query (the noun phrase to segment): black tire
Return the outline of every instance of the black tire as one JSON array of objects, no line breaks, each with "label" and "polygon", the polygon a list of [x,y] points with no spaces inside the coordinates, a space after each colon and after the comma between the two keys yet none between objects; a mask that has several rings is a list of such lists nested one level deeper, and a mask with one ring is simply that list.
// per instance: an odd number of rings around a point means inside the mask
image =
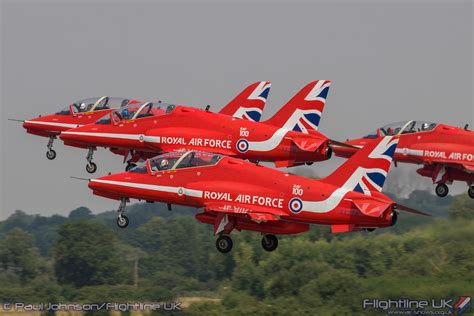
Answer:
[{"label": "black tire", "polygon": [[449,191],[449,189],[447,185],[445,184],[438,184],[435,189],[436,195],[440,197],[444,197],[448,195]]},{"label": "black tire", "polygon": [[97,170],[97,165],[95,163],[91,162],[90,163],[86,165],[86,171],[91,174],[95,173]]},{"label": "black tire", "polygon": [[125,169],[125,171],[129,171],[133,168],[137,166],[136,164],[132,163],[128,163]]},{"label": "black tire", "polygon": [[129,220],[127,216],[123,215],[121,215],[121,216],[117,218],[117,226],[120,228],[126,228],[129,224]]},{"label": "black tire", "polygon": [[468,190],[468,196],[472,199],[474,199],[474,188],[472,187],[471,186]]},{"label": "black tire", "polygon": [[375,231],[375,228],[364,228],[364,230],[368,232],[372,232]]},{"label": "black tire", "polygon": [[225,235],[222,235],[218,237],[216,241],[216,247],[218,251],[222,253],[226,253],[230,252],[233,246],[233,242],[231,238],[229,236]]},{"label": "black tire", "polygon": [[268,234],[263,237],[262,238],[261,242],[263,249],[270,252],[275,250],[278,246],[278,240],[276,236],[271,234]]},{"label": "black tire", "polygon": [[52,149],[51,149],[47,151],[46,154],[47,159],[52,160],[54,160],[56,157],[56,152]]}]

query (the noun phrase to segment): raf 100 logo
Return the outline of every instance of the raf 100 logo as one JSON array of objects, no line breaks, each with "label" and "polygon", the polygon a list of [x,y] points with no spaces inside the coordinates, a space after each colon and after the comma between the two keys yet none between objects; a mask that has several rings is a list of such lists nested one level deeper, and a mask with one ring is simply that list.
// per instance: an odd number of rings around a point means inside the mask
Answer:
[{"label": "raf 100 logo", "polygon": [[298,185],[297,184],[293,185],[292,193],[293,195],[302,196],[304,192],[302,187],[300,186],[302,185]]}]

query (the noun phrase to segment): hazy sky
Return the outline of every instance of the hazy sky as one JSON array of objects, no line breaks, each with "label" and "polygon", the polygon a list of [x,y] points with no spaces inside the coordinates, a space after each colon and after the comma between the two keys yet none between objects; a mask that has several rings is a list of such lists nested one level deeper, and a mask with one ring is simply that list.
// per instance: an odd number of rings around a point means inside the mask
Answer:
[{"label": "hazy sky", "polygon": [[[270,80],[272,87],[264,119],[272,114],[307,82],[317,79],[331,79],[332,84],[320,128],[329,137],[340,140],[361,135],[389,122],[412,119],[419,119],[463,126],[467,123],[474,125],[473,80],[473,1],[317,1],[310,3],[272,3],[268,2],[220,4],[216,3],[189,3],[86,1],[1,1],[1,175],[1,220],[17,209],[47,215],[55,213],[67,215],[70,210],[83,205],[96,212],[116,208],[117,202],[93,196],[85,182],[70,180],[69,175],[89,177],[85,170],[85,151],[55,143],[58,159],[49,162],[45,157],[47,139],[27,135],[19,123],[9,122],[7,118],[25,119],[57,111],[76,99],[101,95],[132,97],[147,100],[161,100],[196,106],[212,105],[217,110],[247,85],[257,80]],[[94,157],[99,166],[97,176],[122,169],[121,158],[102,150]],[[393,178],[409,186],[430,186],[430,180],[410,175],[415,168],[404,165],[398,167]],[[303,170],[325,176],[342,161],[335,159],[330,162],[316,164]]]}]

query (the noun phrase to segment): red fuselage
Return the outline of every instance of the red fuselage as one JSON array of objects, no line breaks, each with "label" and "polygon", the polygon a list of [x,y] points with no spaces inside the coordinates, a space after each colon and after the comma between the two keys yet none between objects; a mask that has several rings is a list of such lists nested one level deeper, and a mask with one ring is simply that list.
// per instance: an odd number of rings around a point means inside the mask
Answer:
[{"label": "red fuselage", "polygon": [[[88,185],[96,195],[118,200],[128,198],[205,208],[205,212],[197,215],[197,219],[206,223],[213,224],[220,211],[224,212],[230,216],[237,229],[245,229],[276,234],[290,234],[306,231],[310,224],[332,225],[335,232],[353,231],[362,228],[388,227],[394,223],[392,201],[384,195],[378,192],[368,196],[361,193],[339,188],[317,180],[313,180],[257,165],[242,160],[224,156],[216,165],[151,172],[149,167],[138,167],[130,172],[125,172],[91,180]],[[350,199],[360,199],[370,202],[387,204],[388,208],[379,217],[368,216],[355,207]]]},{"label": "red fuselage", "polygon": [[308,162],[325,160],[330,157],[329,141],[322,133],[314,132],[308,134],[292,131],[267,124],[234,118],[223,114],[207,112],[196,108],[182,106],[178,106],[168,114],[147,117],[131,120],[123,120],[115,123],[105,124],[92,124],[74,129],[61,134],[61,138],[65,143],[91,147],[110,147],[118,149],[160,153],[181,150],[197,150],[216,153],[253,160],[266,161],[287,161],[291,164],[301,162]]},{"label": "red fuselage", "polygon": [[[419,164],[423,164],[424,167],[416,171],[421,175],[433,178],[436,183],[436,175],[439,171],[442,165],[445,169],[445,178],[442,182],[459,181],[464,181],[470,183],[474,183],[474,132],[451,126],[439,124],[432,130],[401,134],[398,146],[394,157],[394,161],[406,163]],[[334,147],[334,152],[338,156],[347,158],[353,155],[358,149],[343,147]],[[345,143],[359,147],[363,147],[375,138],[362,138],[350,140]]]},{"label": "red fuselage", "polygon": [[23,127],[26,129],[27,133],[45,137],[56,136],[65,131],[92,123],[113,110],[114,109],[104,109],[91,112],[73,114],[69,113],[61,114],[53,114],[39,117],[29,120],[24,120]]}]

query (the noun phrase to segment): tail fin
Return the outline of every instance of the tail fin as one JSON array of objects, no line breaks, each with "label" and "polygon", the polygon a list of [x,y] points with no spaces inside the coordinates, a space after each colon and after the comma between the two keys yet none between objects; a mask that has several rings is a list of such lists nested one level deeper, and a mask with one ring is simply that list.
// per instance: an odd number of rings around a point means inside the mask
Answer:
[{"label": "tail fin", "polygon": [[373,191],[381,192],[390,167],[392,159],[396,149],[399,140],[399,136],[388,136],[369,143],[341,165],[340,167],[327,177],[320,181],[340,187],[344,187],[352,191],[360,192],[370,196]]},{"label": "tail fin", "polygon": [[261,81],[252,84],[245,89],[225,106],[221,109],[219,113],[235,117],[252,121],[259,122],[271,87],[271,83],[266,81]]},{"label": "tail fin", "polygon": [[324,107],[331,82],[328,80],[317,80],[308,84],[302,89],[276,113],[273,117],[266,121],[266,123],[271,125],[305,133],[308,133],[312,130],[317,130]]}]

